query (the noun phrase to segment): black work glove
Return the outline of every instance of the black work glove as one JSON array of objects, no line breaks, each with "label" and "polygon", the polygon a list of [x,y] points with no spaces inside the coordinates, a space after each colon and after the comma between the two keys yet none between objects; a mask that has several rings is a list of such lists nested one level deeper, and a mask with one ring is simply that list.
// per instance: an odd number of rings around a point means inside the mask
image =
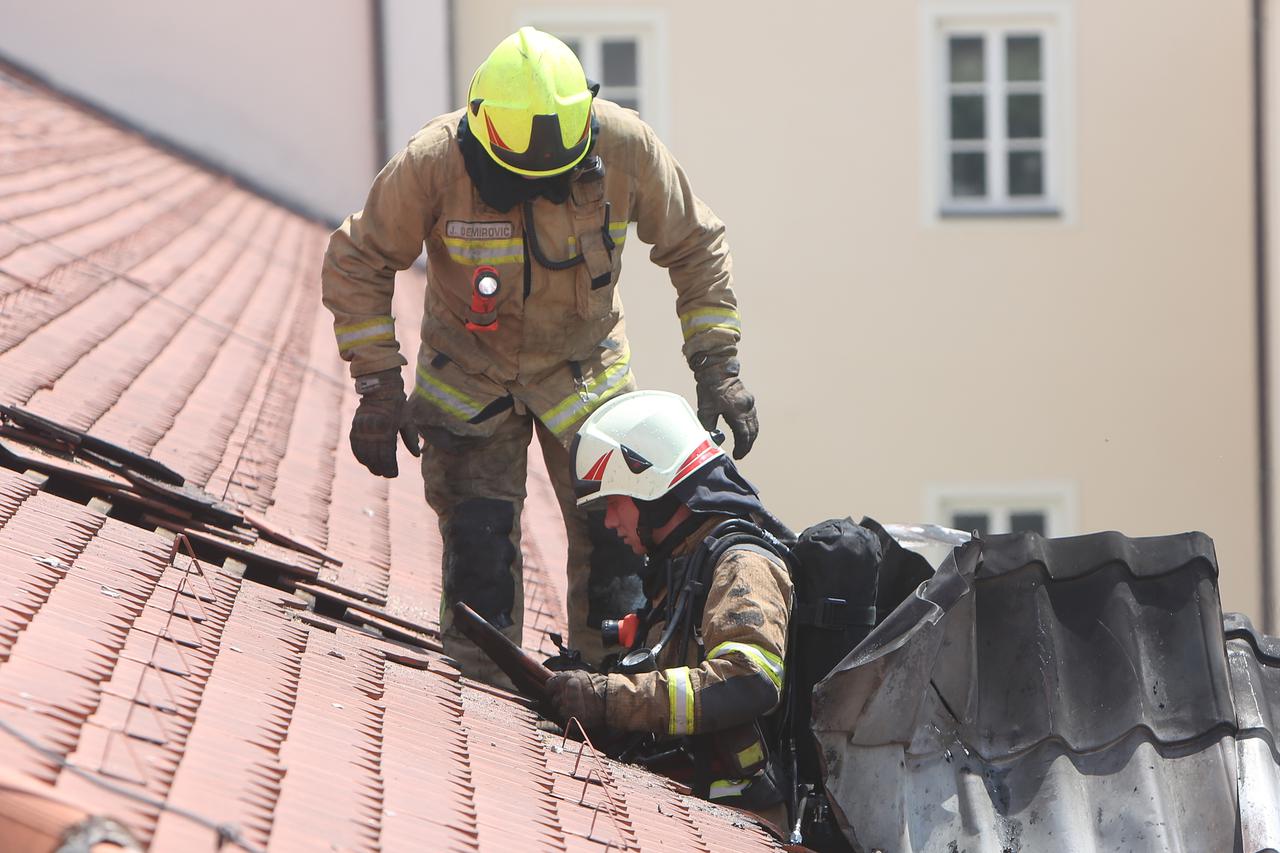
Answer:
[{"label": "black work glove", "polygon": [[389,369],[357,378],[357,389],[360,394],[360,403],[352,420],[350,439],[352,451],[357,460],[375,475],[390,478],[398,476],[396,439],[398,431],[404,437],[406,445],[415,456],[420,452],[415,434],[412,441],[401,429],[401,419],[405,401],[402,378],[399,369]]},{"label": "black work glove", "polygon": [[754,398],[739,379],[740,365],[736,355],[729,351],[708,351],[694,354],[690,359],[696,383],[698,419],[704,428],[710,431],[715,429],[719,417],[723,416],[734,438],[733,459],[741,459],[747,455],[758,434],[758,419]]},{"label": "black work glove", "polygon": [[589,673],[582,670],[555,673],[546,683],[548,702],[557,720],[566,724],[569,718],[577,718],[583,729],[589,733],[602,731],[605,727],[605,713],[607,676]]}]

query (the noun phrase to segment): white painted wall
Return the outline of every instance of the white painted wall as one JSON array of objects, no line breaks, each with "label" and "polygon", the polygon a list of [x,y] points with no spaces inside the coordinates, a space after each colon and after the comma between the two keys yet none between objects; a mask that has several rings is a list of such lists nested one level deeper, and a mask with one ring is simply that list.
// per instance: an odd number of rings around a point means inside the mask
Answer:
[{"label": "white painted wall", "polygon": [[[279,196],[335,221],[361,206],[373,175],[385,157],[374,150],[371,12],[369,0],[222,0],[212,3],[177,3],[159,0],[102,3],[90,0],[0,0],[0,56],[10,58],[60,87],[242,175]],[[412,3],[390,1],[386,21],[395,38],[396,75],[390,88],[394,136],[398,140],[408,125],[443,107],[447,75],[443,2]],[[418,89],[420,104],[411,104],[410,81]]]},{"label": "white painted wall", "polygon": [[383,0],[388,147],[387,158],[402,147],[421,127],[436,116],[456,108],[449,87],[451,48],[447,20],[448,0]]}]

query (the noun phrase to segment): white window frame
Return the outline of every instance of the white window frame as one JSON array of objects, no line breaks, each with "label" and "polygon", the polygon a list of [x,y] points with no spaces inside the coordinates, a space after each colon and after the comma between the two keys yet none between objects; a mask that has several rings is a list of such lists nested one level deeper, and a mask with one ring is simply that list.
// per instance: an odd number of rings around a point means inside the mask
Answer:
[{"label": "white window frame", "polygon": [[[589,77],[601,82],[600,42],[612,38],[633,39],[637,46],[637,83],[635,95],[641,116],[653,128],[660,138],[668,139],[669,123],[667,22],[665,11],[657,9],[601,8],[582,6],[570,8],[528,8],[518,11],[515,22],[516,27],[530,25],[558,36],[578,39],[582,47],[582,59]],[[603,90],[602,97],[609,97]]]},{"label": "white window frame", "polygon": [[[1052,0],[968,3],[945,0],[924,0],[922,19],[923,70],[922,121],[925,137],[922,149],[925,220],[930,221],[974,217],[1054,217],[1070,221],[1075,208],[1075,145],[1073,35],[1071,4],[1065,0]],[[984,84],[959,84],[979,88],[985,94],[986,140],[978,149],[987,152],[987,197],[952,197],[950,158],[951,152],[949,98],[953,86],[949,72],[949,38],[957,36],[984,36]],[[1020,143],[1006,139],[1006,96],[1027,85],[1005,81],[1005,37],[1032,34],[1041,37],[1041,82],[1041,104],[1044,195],[1036,198],[1010,197],[1007,191],[1007,153],[1018,148]]]},{"label": "white window frame", "polygon": [[1077,534],[1077,498],[1075,485],[1056,481],[1052,483],[965,484],[941,484],[927,487],[925,497],[926,518],[944,527],[952,527],[952,516],[957,513],[986,513],[990,519],[989,534],[1009,533],[1011,515],[1020,512],[1042,512],[1045,516],[1045,536],[1050,537],[1070,536]]}]

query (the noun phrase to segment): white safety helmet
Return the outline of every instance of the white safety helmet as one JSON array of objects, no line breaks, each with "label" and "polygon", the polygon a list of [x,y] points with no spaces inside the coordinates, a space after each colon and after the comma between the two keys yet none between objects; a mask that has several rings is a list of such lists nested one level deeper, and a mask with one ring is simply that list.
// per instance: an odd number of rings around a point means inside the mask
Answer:
[{"label": "white safety helmet", "polygon": [[665,391],[645,390],[623,394],[604,403],[583,424],[574,440],[571,452],[575,475],[574,483],[578,506],[608,495],[621,495],[644,501],[652,501],[662,497],[680,482],[725,454],[717,444],[718,434],[709,433],[699,422],[689,403],[679,395]]}]

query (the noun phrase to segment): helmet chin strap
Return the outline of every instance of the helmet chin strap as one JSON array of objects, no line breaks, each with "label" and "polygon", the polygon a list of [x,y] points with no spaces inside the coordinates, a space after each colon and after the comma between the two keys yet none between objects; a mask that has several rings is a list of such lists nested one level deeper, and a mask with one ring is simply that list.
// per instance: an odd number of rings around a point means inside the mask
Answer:
[{"label": "helmet chin strap", "polygon": [[635,500],[639,515],[639,526],[649,529],[650,533],[654,530],[660,529],[667,524],[684,503],[670,492],[660,497],[652,500]]},{"label": "helmet chin strap", "polygon": [[647,554],[652,554],[659,548],[653,537],[653,529],[644,525],[637,525],[637,534]]},{"label": "helmet chin strap", "polygon": [[[670,530],[661,542],[653,545],[645,544],[651,565],[667,560],[672,551],[697,531],[700,526],[706,521],[707,516],[694,512]],[[653,531],[646,531],[651,535]]]},{"label": "helmet chin strap", "polygon": [[669,493],[653,500],[634,500],[639,514],[637,526],[637,534],[647,553],[654,554],[660,549],[654,538],[654,532],[669,523],[683,503],[673,495]]}]

